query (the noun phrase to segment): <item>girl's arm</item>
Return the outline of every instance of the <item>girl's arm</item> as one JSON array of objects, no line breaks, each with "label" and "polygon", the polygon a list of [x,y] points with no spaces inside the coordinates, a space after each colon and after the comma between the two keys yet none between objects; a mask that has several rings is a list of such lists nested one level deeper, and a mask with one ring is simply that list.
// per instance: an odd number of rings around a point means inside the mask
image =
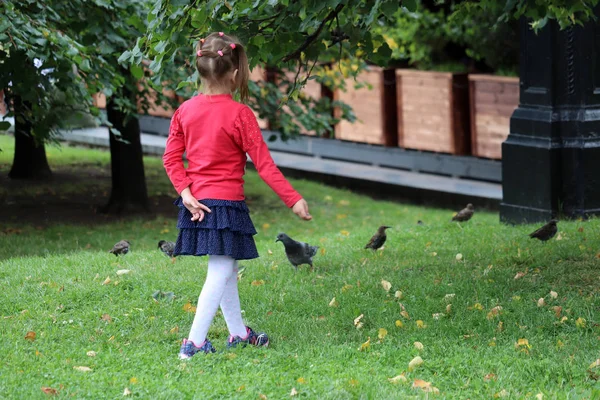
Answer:
[{"label": "girl's arm", "polygon": [[235,122],[235,126],[239,135],[238,139],[241,147],[251,158],[260,176],[290,209],[303,198],[291,185],[286,179],[273,161],[268,148],[264,140],[255,116],[248,107],[243,107]]},{"label": "girl's arm", "polygon": [[163,164],[167,174],[178,194],[181,194],[183,190],[189,187],[193,183],[187,176],[183,161],[183,155],[185,151],[185,139],[183,131],[180,124],[179,115],[179,109],[175,111],[171,120],[170,128],[165,150],[163,157]]}]

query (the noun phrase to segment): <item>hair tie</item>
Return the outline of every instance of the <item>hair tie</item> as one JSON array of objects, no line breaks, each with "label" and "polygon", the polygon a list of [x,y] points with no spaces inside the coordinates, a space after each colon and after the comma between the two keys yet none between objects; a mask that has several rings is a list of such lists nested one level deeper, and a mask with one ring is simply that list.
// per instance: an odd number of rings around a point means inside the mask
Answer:
[{"label": "hair tie", "polygon": [[197,56],[200,57],[202,57],[202,50],[198,50],[197,52]]},{"label": "hair tie", "polygon": [[224,35],[224,33],[222,32],[220,32],[218,33],[220,37],[223,37]]},{"label": "hair tie", "polygon": [[223,52],[220,50],[217,51],[218,54],[220,54],[218,55],[222,57],[223,56]]},{"label": "hair tie", "polygon": [[202,38],[200,39],[200,43],[204,44],[205,40],[206,39]]},{"label": "hair tie", "polygon": [[231,43],[229,46],[233,49],[237,48],[236,47],[236,44],[235,43]]}]

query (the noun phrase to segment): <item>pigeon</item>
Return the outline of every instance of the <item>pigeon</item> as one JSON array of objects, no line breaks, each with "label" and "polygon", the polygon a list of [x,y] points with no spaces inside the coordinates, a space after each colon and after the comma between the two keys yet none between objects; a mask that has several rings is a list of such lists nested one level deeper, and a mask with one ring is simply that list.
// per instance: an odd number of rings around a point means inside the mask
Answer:
[{"label": "pigeon", "polygon": [[532,239],[533,237],[542,241],[546,241],[554,237],[557,232],[557,219],[552,219],[546,224],[529,235]]},{"label": "pigeon", "polygon": [[387,229],[392,227],[386,226],[380,226],[377,231],[372,237],[369,241],[364,248],[366,249],[369,248],[375,250],[376,250],[383,246],[387,238],[385,231]]},{"label": "pigeon", "polygon": [[474,208],[473,206],[470,202],[466,207],[457,213],[452,219],[452,221],[465,222],[469,220],[470,220],[474,213]]},{"label": "pigeon", "polygon": [[130,246],[130,242],[126,240],[122,240],[118,242],[117,242],[109,252],[110,253],[114,254],[115,256],[128,254]]},{"label": "pigeon", "polygon": [[171,258],[173,258],[173,254],[175,247],[175,243],[163,240],[158,241],[158,248],[167,256]]},{"label": "pigeon", "polygon": [[309,245],[308,243],[300,242],[294,240],[284,233],[278,233],[276,242],[281,241],[284,245],[286,255],[291,264],[297,269],[299,265],[307,264],[313,269],[312,257],[315,256],[319,247]]}]

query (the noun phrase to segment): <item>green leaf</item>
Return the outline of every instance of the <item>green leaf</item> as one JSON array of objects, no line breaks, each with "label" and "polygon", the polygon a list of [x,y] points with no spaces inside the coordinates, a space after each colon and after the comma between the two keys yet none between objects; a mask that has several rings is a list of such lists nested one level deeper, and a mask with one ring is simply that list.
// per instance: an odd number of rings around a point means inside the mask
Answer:
[{"label": "green leaf", "polygon": [[130,67],[130,71],[133,77],[137,79],[141,79],[144,75],[144,73],[143,68],[138,65],[132,64]]},{"label": "green leaf", "polygon": [[0,121],[0,131],[4,131],[8,130],[11,126],[11,123],[6,121]]},{"label": "green leaf", "polygon": [[415,12],[417,9],[418,4],[418,0],[402,0],[402,5],[404,8],[405,6],[407,10],[411,12]]}]

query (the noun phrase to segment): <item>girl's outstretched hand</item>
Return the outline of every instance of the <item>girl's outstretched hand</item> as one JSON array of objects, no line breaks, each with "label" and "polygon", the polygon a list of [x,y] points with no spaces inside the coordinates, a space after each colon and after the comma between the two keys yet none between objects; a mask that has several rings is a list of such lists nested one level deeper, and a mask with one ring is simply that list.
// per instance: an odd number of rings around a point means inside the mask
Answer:
[{"label": "girl's outstretched hand", "polygon": [[307,221],[312,219],[312,217],[309,212],[307,202],[303,199],[301,199],[293,205],[292,209],[295,214],[302,219],[307,220]]},{"label": "girl's outstretched hand", "polygon": [[207,206],[199,202],[191,193],[190,189],[186,187],[181,193],[182,201],[184,205],[192,215],[191,221],[196,221],[201,222],[204,218],[204,211],[209,213],[212,211]]}]

